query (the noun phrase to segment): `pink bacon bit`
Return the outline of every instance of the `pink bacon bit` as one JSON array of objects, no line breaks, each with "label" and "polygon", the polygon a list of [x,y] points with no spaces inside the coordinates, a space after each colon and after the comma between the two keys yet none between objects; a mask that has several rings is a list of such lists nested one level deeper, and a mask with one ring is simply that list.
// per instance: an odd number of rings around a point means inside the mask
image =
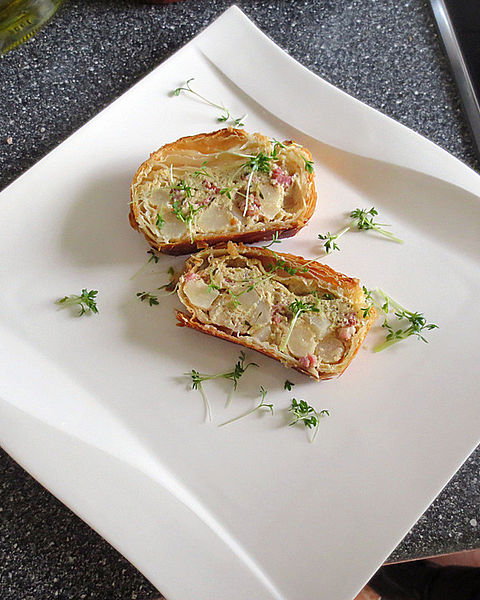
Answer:
[{"label": "pink bacon bit", "polygon": [[299,361],[299,365],[303,368],[307,368],[308,369],[316,366],[317,364],[317,358],[316,356],[311,354],[307,354],[306,356],[300,357]]},{"label": "pink bacon bit", "polygon": [[356,330],[355,326],[345,326],[347,327],[342,327],[337,330],[337,337],[342,341],[347,341],[352,338],[356,331]]},{"label": "pink bacon bit", "polygon": [[292,183],[293,177],[291,176],[279,166],[273,166],[272,171],[271,178],[272,182],[282,186],[285,188],[289,187]]},{"label": "pink bacon bit", "polygon": [[351,326],[355,326],[358,325],[358,320],[357,316],[355,312],[352,312],[348,314],[346,318],[346,323]]},{"label": "pink bacon bit", "polygon": [[212,182],[205,179],[204,178],[203,183],[204,187],[208,190],[212,191],[216,194],[220,193],[220,188],[217,186]]},{"label": "pink bacon bit", "polygon": [[[261,206],[258,198],[252,194],[250,194],[249,199],[246,215],[250,217],[258,214]],[[240,204],[240,210],[243,212],[245,208],[245,200],[244,198]]]},{"label": "pink bacon bit", "polygon": [[189,271],[184,277],[184,279],[186,282],[195,280],[199,279],[199,275],[196,273],[192,271]]},{"label": "pink bacon bit", "polygon": [[274,304],[272,308],[272,322],[276,324],[280,323],[282,319],[282,316],[284,316],[284,310],[286,309],[286,305],[284,304]]}]

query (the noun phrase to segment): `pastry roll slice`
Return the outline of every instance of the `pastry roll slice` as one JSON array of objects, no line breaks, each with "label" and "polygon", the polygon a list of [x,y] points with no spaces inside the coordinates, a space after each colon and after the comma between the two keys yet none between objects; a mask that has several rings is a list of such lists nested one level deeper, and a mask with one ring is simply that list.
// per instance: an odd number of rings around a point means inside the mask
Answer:
[{"label": "pastry roll slice", "polygon": [[357,352],[376,316],[373,306],[369,309],[358,280],[344,275],[321,263],[308,261],[301,257],[273,252],[265,248],[253,247],[228,243],[228,244],[202,250],[188,259],[178,287],[178,295],[189,314],[176,311],[179,324],[256,350],[318,380],[340,375],[347,367]]},{"label": "pastry roll slice", "polygon": [[130,224],[142,234],[152,247],[167,254],[185,254],[207,246],[230,240],[248,242],[270,239],[276,231],[280,237],[292,236],[307,223],[315,208],[316,198],[311,153],[294,142],[278,143],[258,133],[249,134],[242,130],[229,128],[214,132],[185,137],[162,147],[140,166],[131,184]]}]

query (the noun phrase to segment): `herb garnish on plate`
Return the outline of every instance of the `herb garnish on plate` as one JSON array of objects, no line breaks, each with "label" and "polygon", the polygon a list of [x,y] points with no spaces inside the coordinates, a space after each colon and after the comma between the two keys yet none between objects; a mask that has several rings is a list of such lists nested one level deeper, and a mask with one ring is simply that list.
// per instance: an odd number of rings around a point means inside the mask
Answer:
[{"label": "herb garnish on plate", "polygon": [[71,306],[78,306],[80,309],[76,316],[81,316],[94,313],[98,313],[98,310],[96,302],[97,290],[92,290],[88,291],[85,287],[82,291],[80,295],[74,295],[66,296],[60,299],[56,300],[56,304],[63,308]]}]

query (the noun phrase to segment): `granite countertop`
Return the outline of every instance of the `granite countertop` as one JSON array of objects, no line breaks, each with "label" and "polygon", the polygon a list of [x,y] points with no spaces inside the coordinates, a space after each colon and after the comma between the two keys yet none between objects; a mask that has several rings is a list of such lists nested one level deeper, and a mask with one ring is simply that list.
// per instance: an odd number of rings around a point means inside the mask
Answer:
[{"label": "granite countertop", "polygon": [[[233,2],[226,0],[189,0],[164,6],[114,0],[68,0],[52,22],[30,42],[0,59],[0,189],[9,183],[209,23]],[[284,49],[310,69],[346,91],[424,135],[478,170],[479,165],[435,28],[427,0],[237,0],[237,4]],[[1,477],[0,488],[0,597],[4,600],[84,599],[145,600],[158,597],[158,593],[125,559],[37,483],[5,454],[0,452]],[[476,450],[392,555],[392,559],[399,560],[480,547],[480,449]]]}]

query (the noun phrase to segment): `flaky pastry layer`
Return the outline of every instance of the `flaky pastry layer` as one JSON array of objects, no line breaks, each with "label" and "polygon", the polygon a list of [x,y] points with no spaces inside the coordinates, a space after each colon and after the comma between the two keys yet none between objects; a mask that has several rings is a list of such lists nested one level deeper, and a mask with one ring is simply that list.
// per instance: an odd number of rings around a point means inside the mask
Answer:
[{"label": "flaky pastry layer", "polygon": [[343,373],[354,357],[376,317],[373,307],[369,309],[358,280],[337,272],[326,265],[289,254],[277,253],[265,248],[247,246],[231,243],[205,249],[191,256],[179,281],[178,295],[189,314],[176,311],[179,324],[256,350],[318,380],[327,379]]},{"label": "flaky pastry layer", "polygon": [[157,150],[140,166],[132,182],[129,220],[133,228],[143,234],[150,245],[158,251],[170,254],[184,254],[222,242],[251,242],[270,239],[275,232],[282,238],[294,235],[303,227],[314,212],[316,201],[314,178],[311,165],[312,157],[307,149],[291,141],[280,143],[258,133],[250,134],[240,129],[227,128],[214,132],[184,137]]}]

